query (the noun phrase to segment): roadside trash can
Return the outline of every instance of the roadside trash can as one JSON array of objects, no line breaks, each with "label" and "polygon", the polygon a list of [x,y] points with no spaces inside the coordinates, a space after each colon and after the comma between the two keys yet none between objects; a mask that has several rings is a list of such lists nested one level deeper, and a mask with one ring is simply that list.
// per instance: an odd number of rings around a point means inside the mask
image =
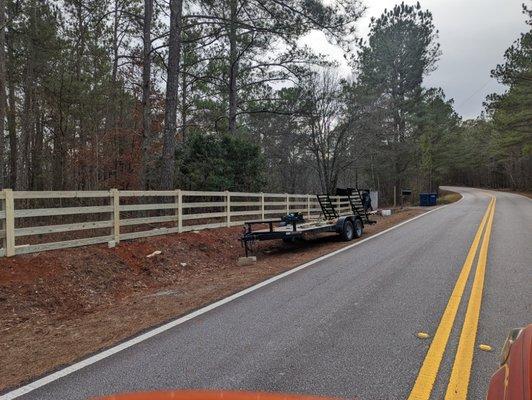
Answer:
[{"label": "roadside trash can", "polygon": [[437,203],[437,193],[420,193],[419,198],[419,202],[420,206],[435,206]]}]

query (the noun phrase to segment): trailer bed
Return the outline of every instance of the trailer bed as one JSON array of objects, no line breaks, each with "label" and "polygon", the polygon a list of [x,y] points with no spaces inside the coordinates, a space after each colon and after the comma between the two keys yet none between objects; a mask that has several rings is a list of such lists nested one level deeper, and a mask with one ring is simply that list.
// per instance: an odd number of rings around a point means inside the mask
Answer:
[{"label": "trailer bed", "polygon": [[[301,213],[291,213],[282,218],[276,218],[260,220],[252,220],[244,222],[244,232],[240,238],[240,240],[245,250],[246,257],[251,249],[251,244],[255,241],[259,241],[281,239],[288,241],[310,235],[325,233],[336,233],[341,235],[344,240],[351,240],[362,235],[364,223],[375,223],[369,219],[365,209],[363,209],[360,196],[360,192],[356,190],[357,196],[353,196],[353,189],[345,189],[353,213],[348,215],[340,215],[331,201],[329,195],[316,195],[322,210],[322,218],[305,219]],[[255,225],[268,225],[268,228],[254,230]]]},{"label": "trailer bed", "polygon": [[[288,232],[289,234],[293,234],[313,232],[321,228],[326,229],[333,228],[336,224],[336,220],[330,220],[326,221],[324,220],[317,219],[313,220],[307,220],[306,222],[298,224],[295,232],[292,225],[278,226],[272,228],[274,229],[259,229],[252,232],[258,234],[270,232]],[[282,222],[281,220],[277,222]],[[247,224],[248,222],[244,223]]]}]

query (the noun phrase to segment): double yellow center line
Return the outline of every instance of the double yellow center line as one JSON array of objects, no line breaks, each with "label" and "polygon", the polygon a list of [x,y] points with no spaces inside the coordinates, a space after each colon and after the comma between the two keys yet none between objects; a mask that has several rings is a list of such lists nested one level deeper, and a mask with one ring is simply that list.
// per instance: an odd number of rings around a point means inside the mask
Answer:
[{"label": "double yellow center line", "polygon": [[429,400],[456,317],[480,242],[482,238],[475,276],[456,355],[446,393],[445,400],[466,400],[473,357],[473,353],[479,318],[488,250],[495,208],[496,200],[493,196],[478,228],[458,278],[431,344],[427,353],[408,399],[413,400]]}]

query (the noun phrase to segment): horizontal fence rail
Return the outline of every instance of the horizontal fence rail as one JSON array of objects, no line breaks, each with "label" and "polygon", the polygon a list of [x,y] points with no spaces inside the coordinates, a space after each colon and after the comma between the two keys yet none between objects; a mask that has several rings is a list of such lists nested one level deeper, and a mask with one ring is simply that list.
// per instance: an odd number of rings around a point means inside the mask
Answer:
[{"label": "horizontal fence rail", "polygon": [[[237,226],[250,219],[257,220],[283,216],[290,212],[300,212],[309,217],[319,217],[321,209],[315,195],[301,194],[189,191],[185,190],[157,191],[121,191],[114,189],[107,191],[17,191],[5,189],[0,192],[0,257],[102,243],[108,243],[113,246],[124,240],[206,229]],[[340,215],[351,212],[347,197],[330,196]]]}]

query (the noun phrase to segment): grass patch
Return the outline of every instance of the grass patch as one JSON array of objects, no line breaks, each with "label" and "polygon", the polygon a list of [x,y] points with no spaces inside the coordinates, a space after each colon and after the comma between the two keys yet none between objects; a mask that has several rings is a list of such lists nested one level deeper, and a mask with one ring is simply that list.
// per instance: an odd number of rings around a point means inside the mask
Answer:
[{"label": "grass patch", "polygon": [[441,191],[439,196],[437,200],[437,204],[448,204],[453,203],[461,199],[462,195],[458,193],[449,191]]}]

